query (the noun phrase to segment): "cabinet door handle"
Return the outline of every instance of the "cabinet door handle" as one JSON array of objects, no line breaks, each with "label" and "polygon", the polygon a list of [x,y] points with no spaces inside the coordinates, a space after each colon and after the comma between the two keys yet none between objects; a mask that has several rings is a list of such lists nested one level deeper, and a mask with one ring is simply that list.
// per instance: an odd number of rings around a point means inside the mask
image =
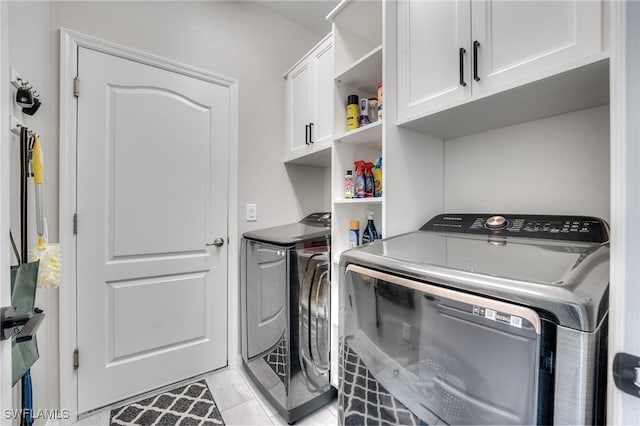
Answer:
[{"label": "cabinet door handle", "polygon": [[466,52],[466,51],[462,46],[459,50],[459,84],[463,87],[467,86],[467,84],[464,80],[464,56]]},{"label": "cabinet door handle", "polygon": [[312,136],[312,126],[315,124],[311,122],[310,124],[309,122],[309,141],[312,145],[314,142]]},{"label": "cabinet door handle", "polygon": [[305,144],[308,145],[309,145],[310,135],[310,127],[307,123],[307,125],[305,125]]},{"label": "cabinet door handle", "polygon": [[473,72],[474,76],[473,77],[475,81],[480,81],[480,77],[478,75],[478,49],[480,45],[480,44],[477,40],[473,42]]}]

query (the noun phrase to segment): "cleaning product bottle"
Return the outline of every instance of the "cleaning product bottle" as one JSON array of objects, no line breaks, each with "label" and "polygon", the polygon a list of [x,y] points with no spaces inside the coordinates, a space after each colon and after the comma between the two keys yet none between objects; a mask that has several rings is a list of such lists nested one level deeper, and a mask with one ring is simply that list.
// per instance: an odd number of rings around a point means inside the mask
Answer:
[{"label": "cleaning product bottle", "polygon": [[357,247],[359,244],[359,225],[360,227],[359,221],[355,220],[350,221],[349,242],[349,247],[352,248]]},{"label": "cleaning product bottle", "polygon": [[344,184],[344,192],[345,190],[344,196],[347,200],[348,199],[354,198],[354,178],[352,170],[347,170],[346,172]]},{"label": "cleaning product bottle", "polygon": [[365,162],[360,160],[355,162],[354,165],[356,170],[355,185],[355,198],[366,198],[365,185]]},{"label": "cleaning product bottle", "polygon": [[375,184],[374,181],[373,170],[374,164],[368,161],[365,165],[365,197],[373,197],[374,195]]},{"label": "cleaning product bottle", "polygon": [[362,98],[361,100],[360,98],[359,119],[359,127],[362,127],[371,123],[370,119],[369,118],[369,106],[368,99],[366,98]]},{"label": "cleaning product bottle", "polygon": [[374,197],[382,197],[382,158],[383,157],[379,156],[377,161],[373,170],[374,184]]},{"label": "cleaning product bottle", "polygon": [[377,87],[377,95],[378,111],[377,120],[382,120],[383,118],[383,84],[384,83],[380,82]]},{"label": "cleaning product bottle", "polygon": [[368,218],[367,224],[363,232],[362,239],[362,244],[369,243],[379,239],[373,220],[374,212],[370,211],[367,211],[367,220]]},{"label": "cleaning product bottle", "polygon": [[359,104],[358,106],[359,100],[358,95],[349,95],[348,98],[346,113],[346,130],[348,131],[353,130],[358,128],[359,110]]}]

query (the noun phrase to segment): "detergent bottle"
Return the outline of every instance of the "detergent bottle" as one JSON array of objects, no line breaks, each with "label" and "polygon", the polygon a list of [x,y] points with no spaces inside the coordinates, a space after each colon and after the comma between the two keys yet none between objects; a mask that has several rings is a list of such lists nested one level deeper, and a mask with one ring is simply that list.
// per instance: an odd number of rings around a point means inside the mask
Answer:
[{"label": "detergent bottle", "polygon": [[362,238],[362,244],[369,243],[379,239],[378,234],[373,221],[374,212],[370,211],[367,211],[367,219],[368,219],[366,227],[363,231]]}]

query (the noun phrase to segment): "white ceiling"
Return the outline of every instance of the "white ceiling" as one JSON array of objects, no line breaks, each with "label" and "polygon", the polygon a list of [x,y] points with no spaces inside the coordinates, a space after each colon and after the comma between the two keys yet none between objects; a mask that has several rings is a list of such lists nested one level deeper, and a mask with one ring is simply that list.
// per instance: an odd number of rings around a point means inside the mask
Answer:
[{"label": "white ceiling", "polygon": [[331,31],[331,24],[325,19],[327,14],[340,2],[337,0],[262,0],[257,3],[272,10],[281,15],[296,22],[319,35],[323,36]]}]

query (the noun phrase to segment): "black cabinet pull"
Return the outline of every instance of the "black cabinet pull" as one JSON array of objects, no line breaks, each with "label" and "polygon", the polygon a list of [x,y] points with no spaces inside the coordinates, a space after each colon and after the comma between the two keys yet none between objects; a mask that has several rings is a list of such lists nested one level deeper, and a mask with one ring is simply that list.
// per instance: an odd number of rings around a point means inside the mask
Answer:
[{"label": "black cabinet pull", "polygon": [[307,125],[305,125],[305,144],[308,145],[309,145],[310,135],[310,127],[307,123]]},{"label": "black cabinet pull", "polygon": [[309,141],[312,145],[314,142],[312,136],[312,126],[315,124],[311,122],[310,124],[309,122]]},{"label": "black cabinet pull", "polygon": [[474,76],[473,77],[475,81],[480,81],[480,77],[478,75],[478,49],[480,45],[480,44],[477,40],[473,42],[473,72]]},{"label": "black cabinet pull", "polygon": [[464,56],[466,52],[466,51],[462,46],[459,50],[459,84],[463,87],[467,86],[467,84],[464,80]]}]

